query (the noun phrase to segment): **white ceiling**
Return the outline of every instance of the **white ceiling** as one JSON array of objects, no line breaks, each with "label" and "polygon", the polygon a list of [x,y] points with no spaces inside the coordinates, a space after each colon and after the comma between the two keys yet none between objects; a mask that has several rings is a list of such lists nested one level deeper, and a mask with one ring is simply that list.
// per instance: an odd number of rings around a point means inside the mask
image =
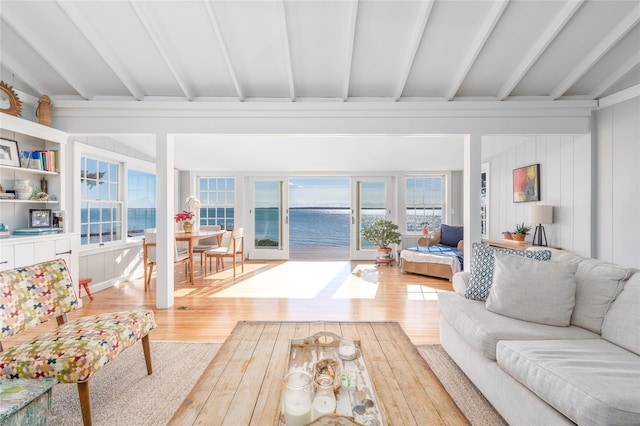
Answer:
[{"label": "white ceiling", "polygon": [[[0,59],[3,80],[35,96],[48,93],[56,107],[75,100],[94,102],[115,101],[196,103],[215,102],[380,102],[478,102],[597,100],[640,83],[640,1],[521,0],[438,0],[434,1],[366,0],[148,1],[99,1],[61,0],[35,1],[1,0],[0,5]],[[188,143],[201,144],[208,138],[197,137]],[[324,167],[309,160],[309,167]],[[338,166],[353,168],[353,163]]]}]

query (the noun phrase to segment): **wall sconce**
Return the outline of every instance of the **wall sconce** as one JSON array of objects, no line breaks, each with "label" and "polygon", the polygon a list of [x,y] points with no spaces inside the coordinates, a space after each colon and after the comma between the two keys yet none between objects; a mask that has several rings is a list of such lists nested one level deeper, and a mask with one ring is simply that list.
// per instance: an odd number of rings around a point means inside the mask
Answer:
[{"label": "wall sconce", "polygon": [[533,239],[533,245],[542,246],[547,246],[547,239],[543,224],[553,224],[553,206],[543,205],[534,205],[529,207],[529,223],[537,224]]}]

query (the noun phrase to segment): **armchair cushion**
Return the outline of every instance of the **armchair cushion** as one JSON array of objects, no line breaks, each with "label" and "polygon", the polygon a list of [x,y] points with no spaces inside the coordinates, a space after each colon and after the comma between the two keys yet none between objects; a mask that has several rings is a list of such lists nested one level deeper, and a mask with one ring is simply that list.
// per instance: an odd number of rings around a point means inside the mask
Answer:
[{"label": "armchair cushion", "polygon": [[55,328],[31,341],[16,345],[0,353],[0,379],[36,379],[46,377],[55,378],[61,383],[80,383],[88,380],[90,376],[112,360],[121,352],[148,334],[155,326],[153,311],[127,311],[129,312],[108,313],[85,317],[69,322]]}]

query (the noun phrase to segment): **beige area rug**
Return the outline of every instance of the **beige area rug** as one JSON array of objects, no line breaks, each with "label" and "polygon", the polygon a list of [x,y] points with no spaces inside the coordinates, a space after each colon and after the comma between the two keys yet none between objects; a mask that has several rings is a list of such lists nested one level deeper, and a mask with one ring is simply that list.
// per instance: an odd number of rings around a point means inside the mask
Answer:
[{"label": "beige area rug", "polygon": [[[221,347],[220,343],[157,342],[151,341],[154,374],[147,376],[142,348],[139,343],[125,351],[110,364],[94,375],[91,381],[92,415],[94,425],[165,426]],[[449,357],[440,345],[422,345],[417,348],[472,425],[507,425],[504,421]],[[51,407],[47,424],[59,426],[82,425],[82,421],[76,384],[59,384],[53,387]]]},{"label": "beige area rug", "polygon": [[[147,375],[141,343],[126,350],[108,365],[93,376],[90,383],[92,404],[92,417],[94,426],[111,425],[142,426],[165,425],[179,407],[220,348],[220,343],[151,342],[153,370],[153,375]],[[53,387],[51,407],[47,424],[57,426],[82,425],[82,420],[76,384],[59,384]]]},{"label": "beige area rug", "polygon": [[481,393],[462,371],[448,355],[441,345],[437,344],[421,345],[417,347],[422,357],[424,358],[459,408],[472,425],[492,426],[507,425],[507,424]]}]

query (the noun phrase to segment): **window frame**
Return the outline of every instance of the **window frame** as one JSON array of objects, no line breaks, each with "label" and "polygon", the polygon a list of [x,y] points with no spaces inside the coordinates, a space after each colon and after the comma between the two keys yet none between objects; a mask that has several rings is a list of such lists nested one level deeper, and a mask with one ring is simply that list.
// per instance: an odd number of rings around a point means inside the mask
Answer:
[{"label": "window frame", "polygon": [[[236,206],[236,198],[238,193],[237,188],[238,179],[234,176],[196,174],[196,190],[198,197],[202,204],[198,212],[198,219],[199,226],[223,225],[223,230],[232,230],[235,225],[237,211]],[[209,202],[211,193],[216,193],[216,200],[220,199],[218,194],[221,192],[225,193],[225,201],[222,207],[219,203],[212,204]],[[207,188],[203,188],[202,182],[203,178],[209,180],[216,179],[216,188],[215,192],[210,189],[207,184]],[[216,214],[213,218],[203,217],[202,212],[212,208],[216,210]],[[224,215],[223,222],[221,225],[217,214],[219,209],[224,209]],[[219,180],[225,180],[225,188],[221,191],[218,187]],[[229,191],[226,187],[228,181],[233,182],[233,189]],[[228,202],[229,197],[227,196],[229,193],[233,194],[233,202]],[[233,212],[233,217],[228,217],[227,212],[230,208]],[[206,191],[207,197],[202,196]]]},{"label": "window frame", "polygon": [[[74,224],[74,229],[78,232],[80,243],[79,248],[80,252],[98,251],[141,241],[144,235],[128,237],[127,233],[128,227],[127,213],[128,199],[127,189],[128,187],[127,170],[132,169],[152,174],[157,176],[155,163],[121,154],[77,141],[75,140],[73,166],[73,196]],[[120,234],[122,238],[118,240],[91,244],[81,244],[81,210],[84,200],[81,196],[81,160],[83,156],[119,165],[119,198],[122,205]]]},{"label": "window frame", "polygon": [[[404,175],[404,186],[403,190],[404,194],[404,206],[403,211],[405,215],[405,222],[403,234],[407,235],[418,235],[422,234],[422,225],[419,229],[409,230],[411,223],[408,211],[412,208],[419,208],[423,210],[431,209],[433,211],[433,207],[440,207],[441,212],[440,219],[440,225],[448,222],[448,202],[450,195],[448,182],[449,176],[445,173],[413,173]],[[432,179],[439,178],[441,183],[441,200],[440,204],[432,204],[416,203],[408,204],[409,194],[408,184],[410,179]],[[432,224],[428,224],[429,230],[432,233],[440,227],[436,227]],[[435,191],[431,190],[432,194]]]}]

